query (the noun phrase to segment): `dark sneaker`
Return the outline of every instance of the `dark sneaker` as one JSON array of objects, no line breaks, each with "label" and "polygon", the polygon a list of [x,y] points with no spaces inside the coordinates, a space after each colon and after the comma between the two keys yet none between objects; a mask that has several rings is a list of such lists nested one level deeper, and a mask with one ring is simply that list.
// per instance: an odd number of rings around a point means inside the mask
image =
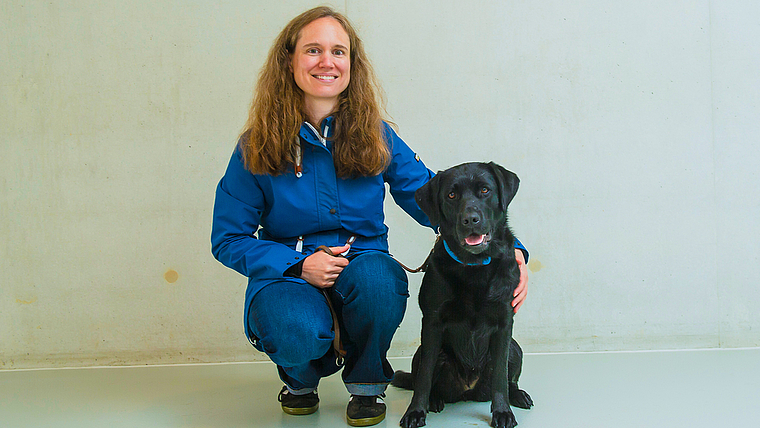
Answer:
[{"label": "dark sneaker", "polygon": [[364,396],[352,395],[347,408],[347,421],[349,425],[354,426],[361,427],[374,425],[380,422],[385,418],[386,410],[386,406],[383,401],[385,394],[375,396]]},{"label": "dark sneaker", "polygon": [[287,388],[288,387],[284,386],[279,394],[278,399],[284,412],[291,415],[308,415],[316,412],[319,406],[319,398],[316,390],[312,392],[302,395],[295,395],[289,392]]}]

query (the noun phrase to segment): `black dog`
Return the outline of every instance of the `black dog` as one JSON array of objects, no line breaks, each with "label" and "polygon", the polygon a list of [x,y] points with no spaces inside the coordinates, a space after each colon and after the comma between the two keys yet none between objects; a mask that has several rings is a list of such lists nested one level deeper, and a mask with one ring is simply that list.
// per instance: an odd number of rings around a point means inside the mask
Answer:
[{"label": "black dog", "polygon": [[518,425],[509,404],[526,409],[533,406],[531,397],[517,386],[522,364],[522,350],[512,338],[513,318],[513,292],[519,282],[520,272],[515,258],[514,237],[507,224],[507,207],[518,189],[519,179],[515,174],[494,163],[466,163],[439,173],[415,193],[416,201],[433,223],[439,225],[441,236],[430,256],[419,294],[419,302],[422,312],[422,342],[414,356],[411,373],[396,371],[392,385],[414,390],[413,398],[400,423],[405,428],[424,426],[427,411],[440,412],[446,403],[461,401],[492,401],[492,427],[511,428]]}]

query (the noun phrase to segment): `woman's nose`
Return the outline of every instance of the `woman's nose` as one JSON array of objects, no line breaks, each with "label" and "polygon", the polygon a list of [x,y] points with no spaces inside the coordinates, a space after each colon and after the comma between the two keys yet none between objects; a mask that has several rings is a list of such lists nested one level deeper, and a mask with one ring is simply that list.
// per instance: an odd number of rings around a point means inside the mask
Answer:
[{"label": "woman's nose", "polygon": [[329,52],[325,52],[320,56],[319,65],[324,68],[331,68],[333,65],[333,60],[331,55]]}]

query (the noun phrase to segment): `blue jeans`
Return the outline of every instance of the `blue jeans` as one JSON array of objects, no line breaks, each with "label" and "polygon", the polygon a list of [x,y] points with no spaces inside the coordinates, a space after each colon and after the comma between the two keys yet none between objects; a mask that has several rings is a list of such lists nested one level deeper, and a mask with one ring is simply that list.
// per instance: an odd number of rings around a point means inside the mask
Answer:
[{"label": "blue jeans", "polygon": [[[342,377],[349,393],[357,395],[377,395],[384,392],[393,375],[393,371],[386,357],[392,337],[402,320],[409,294],[406,273],[388,254],[373,251],[361,254],[352,259],[339,276],[333,287],[328,292],[338,317],[342,343],[347,353]],[[285,279],[261,289],[253,299],[247,320],[249,328],[259,340],[259,348],[277,365],[280,376],[294,394],[304,394],[314,390],[322,378],[339,371],[332,345],[334,336],[332,316],[325,297],[317,288],[299,281]]]}]

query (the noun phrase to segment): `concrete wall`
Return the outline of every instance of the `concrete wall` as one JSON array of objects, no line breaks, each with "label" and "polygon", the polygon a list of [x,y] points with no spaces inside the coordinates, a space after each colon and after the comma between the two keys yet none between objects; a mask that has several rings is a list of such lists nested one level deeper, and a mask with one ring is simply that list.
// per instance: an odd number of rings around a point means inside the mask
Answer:
[{"label": "concrete wall", "polygon": [[[511,208],[511,225],[532,252],[529,299],[516,319],[515,335],[529,352],[733,347],[760,347],[759,244],[760,191],[758,185],[760,94],[760,4],[751,0],[633,1],[384,1],[349,0],[333,5],[346,12],[360,30],[388,96],[388,109],[402,136],[434,171],[465,161],[494,160],[519,174],[523,184]],[[216,262],[210,254],[209,235],[214,191],[246,116],[255,78],[274,37],[292,16],[319,3],[254,1],[7,1],[0,8],[0,368],[236,361],[266,358],[251,349],[242,333],[242,301],[246,279]],[[422,262],[434,238],[390,203],[387,210],[392,252],[411,266]],[[390,352],[410,356],[419,338],[419,314],[414,299]],[[413,298],[421,282],[418,275],[410,279]]]}]

